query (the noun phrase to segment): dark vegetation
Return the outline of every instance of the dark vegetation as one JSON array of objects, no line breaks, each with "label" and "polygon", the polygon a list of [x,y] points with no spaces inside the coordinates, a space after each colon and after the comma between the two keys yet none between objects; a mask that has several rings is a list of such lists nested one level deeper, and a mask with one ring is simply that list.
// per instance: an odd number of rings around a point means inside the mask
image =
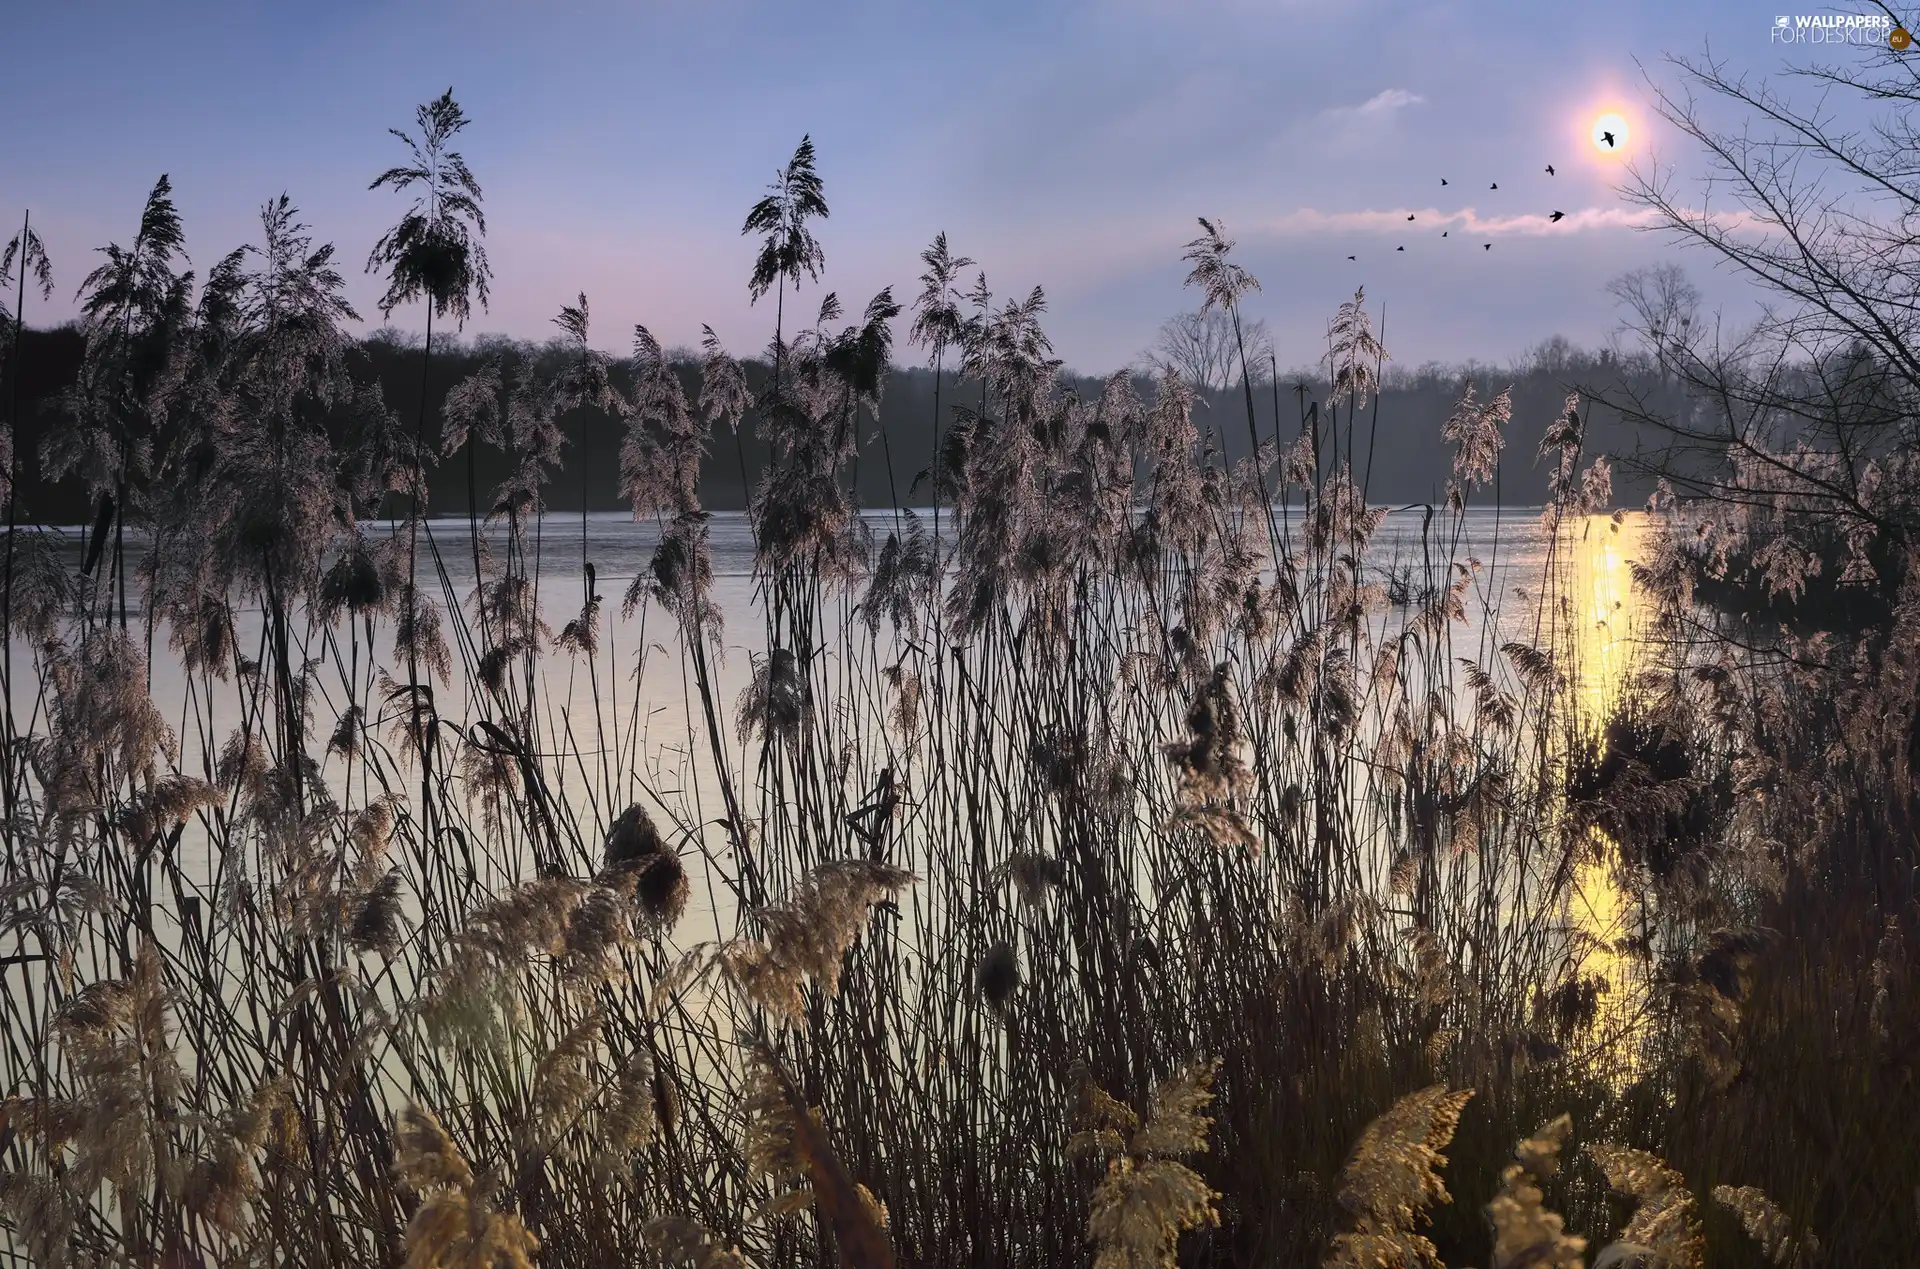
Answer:
[{"label": "dark vegetation", "polygon": [[[1466,382],[1488,395],[1511,385],[1515,426],[1500,461],[1500,497],[1519,506],[1546,502],[1546,473],[1533,458],[1546,425],[1570,388],[1630,393],[1653,408],[1682,401],[1678,382],[1643,355],[1585,351],[1552,340],[1508,366],[1385,368],[1378,403],[1377,437],[1368,497],[1396,505],[1442,500],[1453,456],[1432,422],[1447,415]],[[913,478],[932,466],[933,373],[923,365],[890,368],[883,406],[886,448],[870,409],[861,410],[858,471],[849,475],[863,507],[890,507],[898,496],[920,506],[930,501],[924,485],[911,490]],[[23,454],[36,454],[42,437],[58,422],[61,398],[77,381],[86,338],[77,325],[22,332],[22,415],[17,431]],[[579,455],[587,482],[558,481],[545,500],[555,510],[629,510],[619,488],[618,458],[625,422],[604,410],[582,406],[556,423],[567,453]],[[544,379],[555,376],[571,354],[563,339],[537,344],[494,337],[463,339],[436,339],[427,385],[426,414],[437,440],[447,393],[497,356],[506,354]],[[379,396],[400,418],[411,419],[421,410],[420,339],[392,330],[355,341],[345,356],[350,374],[377,387]],[[715,510],[742,510],[769,457],[757,411],[749,408],[742,420],[739,447],[729,444],[702,458],[701,503]],[[22,513],[52,524],[80,525],[92,511],[79,481],[49,482],[36,463],[21,472]],[[1232,460],[1246,456],[1245,410],[1237,388],[1196,391],[1200,425],[1217,433],[1214,443]],[[430,506],[435,514],[466,513],[465,450],[428,477]],[[1295,429],[1302,384],[1306,400],[1324,400],[1328,389],[1323,371],[1282,372],[1278,405],[1286,432]],[[1599,452],[1631,451],[1636,432],[1605,406],[1592,411],[1588,432]],[[478,488],[492,490],[507,474],[508,458],[492,446],[473,446]],[[697,395],[698,352],[668,350],[684,393]],[[1275,401],[1268,372],[1254,399],[1261,435],[1275,434]],[[1106,380],[1062,371],[1061,387],[1087,398],[1098,397]],[[949,373],[942,389],[949,402],[979,398],[979,382]],[[763,392],[771,375],[768,361],[748,359],[741,364],[751,391]],[[611,382],[625,395],[633,390],[632,358],[615,358],[609,366]],[[1620,494],[1627,500],[1643,500],[1652,483],[1622,476]],[[1150,396],[1153,378],[1137,375],[1132,388]],[[336,443],[344,438],[345,420],[335,420],[330,430]]]},{"label": "dark vegetation", "polygon": [[[1436,393],[1426,546],[1438,567],[1395,599],[1369,570],[1371,453],[1387,361],[1361,294],[1335,313],[1320,377],[1263,415],[1242,317],[1259,292],[1215,222],[1187,246],[1190,285],[1233,330],[1240,386],[1201,407],[1178,374],[1075,385],[1050,356],[1042,293],[1004,298],[938,237],[910,302],[883,291],[854,316],[815,299],[826,191],[804,141],[746,220],[774,339],[757,369],[711,341],[680,365],[642,328],[624,365],[594,350],[586,296],[561,311],[554,347],[448,352],[434,341],[486,300],[480,186],[452,146],[466,122],[450,93],[422,107],[390,187],[408,208],[368,262],[428,330],[420,349],[356,347],[336,265],[283,199],[263,209],[261,242],[190,281],[166,182],[86,284],[78,370],[22,367],[17,383],[72,384],[47,429],[0,466],[80,483],[88,551],[76,563],[13,507],[6,543],[1,1211],[14,1253],[41,1265],[1168,1265],[1498,1266],[1904,1264],[1920,1241],[1915,773],[1920,773],[1920,578],[1915,578],[1910,217],[1826,231],[1824,203],[1771,234],[1727,235],[1659,185],[1629,192],[1792,302],[1734,342],[1647,322],[1639,371],[1546,399],[1435,375]],[[1851,85],[1890,114],[1876,140],[1844,137],[1704,65],[1678,73],[1786,138],[1712,129],[1687,97],[1663,105],[1752,205],[1790,179],[1781,144],[1911,199],[1908,62]],[[536,573],[529,538],[586,467],[565,429],[587,407],[605,420],[620,501],[657,535],[637,577],[600,577],[582,539],[578,593]],[[1490,592],[1459,538],[1465,510],[1537,469],[1544,568],[1523,599]],[[1640,660],[1596,698],[1580,552],[1616,540],[1635,556]],[[728,459],[752,490],[753,599],[726,612],[715,596],[706,493]],[[855,514],[874,464],[862,412],[927,438],[922,461],[880,447],[890,489],[921,461],[931,513]],[[893,370],[895,322],[932,363],[925,414],[909,417]],[[1841,581],[1881,603],[1841,614],[1807,586],[1842,549]],[[43,295],[26,231],[5,260],[16,307]],[[1649,513],[1616,512],[1615,467],[1647,481]],[[423,512],[468,507],[467,533],[426,532]],[[160,657],[178,663],[180,698],[154,699]],[[723,666],[723,630],[754,648],[750,665]],[[446,552],[471,554],[473,587],[455,589]],[[1634,433],[1599,453],[1608,410]]]}]

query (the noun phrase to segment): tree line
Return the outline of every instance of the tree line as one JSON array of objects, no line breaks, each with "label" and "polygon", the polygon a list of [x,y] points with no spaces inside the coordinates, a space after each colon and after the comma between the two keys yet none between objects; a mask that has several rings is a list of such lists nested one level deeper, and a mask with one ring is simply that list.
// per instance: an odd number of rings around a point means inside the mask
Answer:
[{"label": "tree line", "polygon": [[[1499,462],[1498,498],[1520,506],[1547,502],[1549,467],[1535,460],[1541,441],[1573,390],[1599,402],[1630,398],[1676,415],[1688,409],[1679,381],[1650,357],[1547,340],[1510,364],[1427,365],[1384,372],[1374,419],[1358,428],[1361,449],[1372,432],[1373,452],[1354,454],[1356,475],[1366,480],[1371,500],[1400,506],[1443,500],[1452,452],[1440,429],[1468,383],[1485,398],[1511,387],[1514,414]],[[81,377],[86,335],[78,324],[22,330],[17,362],[7,368],[8,385],[18,373],[21,408],[14,439],[20,455],[19,493],[22,522],[77,525],[94,513],[84,481],[71,474],[54,479],[39,460],[46,437],[57,430]],[[854,485],[860,504],[871,507],[927,502],[936,420],[933,370],[896,365],[889,370],[879,411],[862,407]],[[619,489],[619,452],[625,425],[607,409],[590,405],[570,409],[558,421],[569,471],[543,497],[550,511],[615,511],[630,506]],[[436,446],[444,429],[447,395],[504,351],[538,375],[557,375],[571,353],[564,342],[483,337],[461,340],[437,339],[425,382],[428,441]],[[402,420],[417,417],[423,392],[418,338],[382,329],[352,343],[346,357],[350,373]],[[737,445],[719,445],[702,461],[702,504],[720,510],[742,510],[769,459],[758,410],[746,410]],[[1330,390],[1325,371],[1284,371],[1255,386],[1254,409],[1262,439],[1291,443]],[[464,515],[469,509],[467,466],[469,446],[482,499],[510,472],[504,451],[470,441],[427,475],[429,513]],[[1248,444],[1240,386],[1199,388],[1199,426],[1228,458],[1244,457]],[[1616,410],[1599,403],[1590,411],[1589,435],[1597,452],[1631,452],[1641,443],[1642,427]],[[979,381],[949,373],[942,382],[943,411],[979,398]],[[1058,390],[1098,401],[1105,378],[1063,370]],[[689,397],[695,392],[699,367],[696,353],[676,348],[668,356]],[[742,365],[756,399],[772,376],[769,362],[748,359]],[[631,392],[635,362],[621,357],[608,366],[615,388]],[[1623,471],[1616,485],[1623,501],[1647,494],[1637,474]],[[1133,376],[1136,392],[1151,396],[1151,377],[1143,366]],[[350,424],[337,412],[328,422],[338,444]],[[395,495],[394,514],[404,514],[404,496]]]}]

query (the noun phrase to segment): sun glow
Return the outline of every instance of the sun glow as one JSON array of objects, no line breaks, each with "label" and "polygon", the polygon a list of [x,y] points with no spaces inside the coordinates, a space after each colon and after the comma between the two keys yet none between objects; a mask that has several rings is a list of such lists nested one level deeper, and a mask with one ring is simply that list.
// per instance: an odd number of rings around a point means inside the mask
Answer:
[{"label": "sun glow", "polygon": [[1630,138],[1630,127],[1625,117],[1617,113],[1609,112],[1596,117],[1592,125],[1591,136],[1595,148],[1603,153],[1614,154],[1625,152]]}]

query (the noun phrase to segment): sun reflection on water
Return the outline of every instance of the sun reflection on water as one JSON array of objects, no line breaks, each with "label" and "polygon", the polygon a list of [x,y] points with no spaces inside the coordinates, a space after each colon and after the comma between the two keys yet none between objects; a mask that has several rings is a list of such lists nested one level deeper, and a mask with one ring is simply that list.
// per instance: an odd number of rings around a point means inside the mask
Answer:
[{"label": "sun reflection on water", "polygon": [[[1629,563],[1637,552],[1643,528],[1637,517],[1589,516],[1563,527],[1568,629],[1563,632],[1574,658],[1572,692],[1576,725],[1591,734],[1599,732],[1628,689],[1634,669],[1637,608]],[[1614,874],[1616,844],[1594,828],[1593,846],[1576,865],[1566,918],[1579,946],[1576,963],[1580,975],[1604,979],[1608,991],[1600,998],[1598,1021],[1603,1035],[1617,1037],[1625,1061],[1631,1064],[1643,986],[1638,964],[1617,949],[1629,931],[1630,905]]]}]

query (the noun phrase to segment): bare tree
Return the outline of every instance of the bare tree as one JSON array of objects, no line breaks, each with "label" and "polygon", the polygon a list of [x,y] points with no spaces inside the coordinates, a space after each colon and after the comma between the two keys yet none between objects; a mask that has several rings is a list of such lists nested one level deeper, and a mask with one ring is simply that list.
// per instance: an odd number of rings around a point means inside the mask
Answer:
[{"label": "bare tree", "polygon": [[1688,279],[1683,269],[1670,261],[1634,269],[1612,279],[1605,288],[1626,310],[1625,324],[1630,332],[1659,342],[1667,331],[1677,333],[1690,327],[1700,308],[1701,295]]},{"label": "bare tree", "polygon": [[[1682,418],[1666,415],[1628,394],[1606,394],[1654,443],[1622,461],[1667,483],[1676,493],[1715,505],[1717,553],[1752,557],[1770,592],[1792,595],[1827,566],[1847,580],[1889,585],[1920,525],[1920,482],[1914,479],[1920,420],[1920,310],[1913,302],[1912,279],[1920,270],[1920,135],[1911,114],[1920,97],[1920,67],[1890,53],[1846,68],[1795,72],[1819,88],[1805,105],[1768,80],[1737,74],[1713,59],[1670,58],[1678,84],[1652,83],[1653,107],[1703,158],[1702,189],[1683,185],[1670,168],[1632,169],[1624,194],[1654,214],[1665,232],[1758,284],[1765,298],[1758,320],[1740,330],[1697,320],[1698,294],[1670,264],[1624,276],[1610,288],[1694,403]],[[1729,107],[1746,122],[1726,126],[1716,123],[1714,107]],[[1789,551],[1782,539],[1806,539]]]},{"label": "bare tree", "polygon": [[[1178,314],[1162,324],[1151,347],[1141,357],[1142,366],[1157,374],[1170,369],[1197,391],[1223,391],[1235,385],[1240,377],[1240,352],[1230,314],[1217,306],[1208,310]],[[1255,320],[1243,326],[1247,365],[1255,382],[1262,382],[1271,372],[1273,341],[1265,321]]]},{"label": "bare tree", "polygon": [[1687,342],[1703,299],[1679,265],[1664,262],[1631,270],[1613,278],[1605,288],[1623,309],[1623,320],[1618,332],[1637,336],[1664,373],[1671,370],[1667,349],[1676,341]]}]

